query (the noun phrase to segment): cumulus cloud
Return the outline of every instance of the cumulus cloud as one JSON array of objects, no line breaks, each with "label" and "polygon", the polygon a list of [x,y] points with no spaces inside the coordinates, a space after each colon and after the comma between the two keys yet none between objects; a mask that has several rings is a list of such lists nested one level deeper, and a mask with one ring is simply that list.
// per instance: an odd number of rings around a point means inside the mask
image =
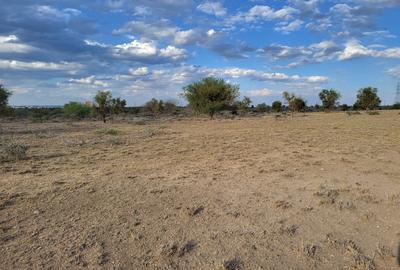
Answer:
[{"label": "cumulus cloud", "polygon": [[273,91],[269,89],[265,88],[262,89],[254,90],[252,90],[247,92],[247,95],[251,97],[264,97],[269,96],[273,94]]},{"label": "cumulus cloud", "polygon": [[197,9],[205,13],[219,17],[226,15],[227,11],[227,9],[223,7],[222,3],[218,2],[206,2],[197,6]]},{"label": "cumulus cloud", "polygon": [[31,52],[38,51],[38,49],[32,46],[25,44],[21,43],[18,37],[14,35],[2,36],[0,34],[0,53],[8,53],[6,54],[14,53],[29,53]]},{"label": "cumulus cloud", "polygon": [[260,55],[271,56],[275,61],[284,60],[289,60],[294,62],[289,63],[287,67],[294,67],[306,64],[315,63],[319,63],[325,61],[334,59],[339,54],[342,49],[339,45],[332,41],[326,40],[319,43],[315,43],[308,46],[304,46],[292,47],[278,44],[274,44],[267,46],[262,49],[258,51]]},{"label": "cumulus cloud", "polygon": [[244,22],[244,23],[264,21],[283,20],[288,20],[292,19],[294,15],[300,13],[297,9],[287,6],[286,6],[281,9],[276,10],[268,6],[264,5],[256,5],[251,8],[246,12],[240,12],[233,16],[228,19],[228,22],[233,23],[237,23]]},{"label": "cumulus cloud", "polygon": [[75,71],[82,68],[83,67],[80,63],[62,62],[57,63],[51,62],[38,62],[40,61],[27,62],[15,60],[0,60],[0,68],[2,69],[25,70],[32,70],[55,71]]},{"label": "cumulus cloud", "polygon": [[370,57],[391,58],[400,58],[400,47],[394,48],[390,48],[383,50],[380,51],[368,48],[364,46],[360,43],[360,41],[354,39],[347,42],[344,50],[340,54],[338,58],[340,60],[348,60],[353,58],[362,57]]},{"label": "cumulus cloud", "polygon": [[140,67],[135,69],[131,68],[129,69],[129,73],[134,76],[145,76],[149,74],[150,73],[148,68],[146,67]]},{"label": "cumulus cloud", "polygon": [[294,20],[296,21],[288,22],[283,22],[279,24],[278,25],[278,26],[274,28],[275,30],[276,31],[281,32],[284,34],[289,34],[289,33],[300,29],[304,22],[300,20]]},{"label": "cumulus cloud", "polygon": [[129,59],[146,62],[161,62],[165,60],[169,60],[174,61],[183,60],[187,58],[187,53],[185,49],[181,49],[170,45],[165,48],[158,49],[155,43],[151,41],[141,40],[134,40],[130,42],[117,45],[112,48],[113,54],[115,57]]},{"label": "cumulus cloud", "polygon": [[104,87],[108,87],[109,85],[109,84],[100,80],[97,80],[95,76],[93,75],[85,78],[75,79],[70,79],[69,82],[71,83],[84,84],[88,85]]}]

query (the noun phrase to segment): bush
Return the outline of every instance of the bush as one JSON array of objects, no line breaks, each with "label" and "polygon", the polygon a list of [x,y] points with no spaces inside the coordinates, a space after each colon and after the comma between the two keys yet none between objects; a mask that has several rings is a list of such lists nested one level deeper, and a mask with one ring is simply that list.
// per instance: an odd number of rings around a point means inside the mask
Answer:
[{"label": "bush", "polygon": [[279,113],[282,109],[282,102],[278,101],[274,101],[272,104],[272,110],[277,113],[278,111]]},{"label": "bush", "polygon": [[109,135],[116,135],[120,134],[120,131],[115,129],[111,129],[112,128],[108,129],[101,129],[97,131],[97,133]]},{"label": "bush", "polygon": [[370,111],[369,110],[368,115],[379,115],[381,114],[377,111]]},{"label": "bush", "polygon": [[329,89],[324,89],[319,93],[319,97],[322,103],[325,110],[328,111],[332,110],[341,96],[339,92],[333,89],[327,90]]},{"label": "bush", "polygon": [[27,145],[15,142],[8,142],[1,146],[3,147],[2,148],[1,154],[0,156],[2,161],[16,161],[26,159],[27,155],[27,152],[29,148]]},{"label": "bush", "polygon": [[8,100],[12,93],[5,88],[1,83],[0,86],[0,115],[9,115],[10,111],[11,113],[11,109],[8,105]]},{"label": "bush", "polygon": [[88,105],[77,102],[71,102],[64,105],[64,107],[63,112],[64,110],[64,115],[67,117],[79,119],[82,119],[90,115],[91,111],[91,107],[88,106]]},{"label": "bush", "polygon": [[378,108],[381,102],[381,101],[377,94],[378,91],[377,88],[369,87],[365,88],[363,88],[358,91],[357,97],[357,101],[354,106],[354,107],[359,108],[365,110],[372,110]]},{"label": "bush", "polygon": [[164,102],[162,100],[158,100],[154,98],[152,100],[148,101],[145,105],[146,110],[150,112],[154,115],[157,115],[161,113],[164,109]]},{"label": "bush", "polygon": [[264,103],[260,103],[262,104],[258,104],[255,108],[255,111],[259,113],[265,113],[270,111],[271,109],[272,108]]},{"label": "bush", "polygon": [[212,120],[216,112],[223,111],[221,110],[227,109],[232,106],[239,94],[239,87],[228,83],[224,80],[211,77],[202,79],[201,81],[189,85],[183,88],[183,95],[186,99],[192,109],[198,113],[204,113],[209,115]]}]

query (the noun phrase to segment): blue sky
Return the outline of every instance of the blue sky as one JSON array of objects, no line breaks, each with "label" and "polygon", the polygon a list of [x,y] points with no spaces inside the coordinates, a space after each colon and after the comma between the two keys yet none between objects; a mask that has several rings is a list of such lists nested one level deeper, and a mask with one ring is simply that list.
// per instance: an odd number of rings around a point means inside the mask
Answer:
[{"label": "blue sky", "polygon": [[60,105],[70,101],[90,101],[98,90],[111,90],[114,96],[125,98],[129,105],[140,105],[152,98],[175,100],[184,104],[179,95],[183,86],[206,76],[220,77],[240,86],[242,96],[249,96],[255,104],[281,99],[282,91],[290,91],[302,96],[311,104],[318,103],[317,93],[324,88],[335,88],[342,93],[341,103],[353,104],[355,100],[356,91],[365,86],[377,87],[384,104],[391,104],[394,100],[396,84],[400,77],[400,0],[298,0],[276,1],[272,0],[228,1],[162,0],[95,0],[91,1],[75,0],[0,0],[0,82],[13,92],[11,105]]}]

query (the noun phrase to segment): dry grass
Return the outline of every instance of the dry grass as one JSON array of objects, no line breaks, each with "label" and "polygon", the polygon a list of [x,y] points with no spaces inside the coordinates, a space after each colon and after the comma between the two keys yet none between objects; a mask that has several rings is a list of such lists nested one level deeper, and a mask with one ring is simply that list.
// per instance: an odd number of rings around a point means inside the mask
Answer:
[{"label": "dry grass", "polygon": [[319,113],[290,117],[276,121],[274,116],[211,121],[203,119],[138,123],[95,123],[91,122],[63,123],[10,123],[1,125],[2,140],[8,141],[12,139],[22,145],[29,145],[26,159],[7,159],[0,162],[0,260],[4,269],[41,269],[46,268],[79,269],[395,269],[397,262],[390,252],[396,250],[400,240],[400,214],[399,208],[400,181],[400,121],[398,111],[385,112],[372,116],[364,113],[350,118],[344,113]]}]

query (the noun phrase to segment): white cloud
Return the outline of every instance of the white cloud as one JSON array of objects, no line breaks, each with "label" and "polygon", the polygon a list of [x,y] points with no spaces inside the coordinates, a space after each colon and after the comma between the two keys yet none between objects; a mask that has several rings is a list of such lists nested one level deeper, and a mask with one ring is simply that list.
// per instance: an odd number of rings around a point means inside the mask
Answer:
[{"label": "white cloud", "polygon": [[341,60],[346,60],[359,57],[370,57],[391,58],[400,58],[400,47],[392,48],[390,48],[380,51],[368,48],[362,45],[359,40],[353,39],[346,43],[345,48],[341,54],[340,54],[338,59]]},{"label": "white cloud", "polygon": [[115,53],[117,54],[121,54],[133,56],[138,57],[147,57],[156,56],[157,54],[157,48],[153,42],[149,41],[138,40],[134,40],[131,42],[118,45],[115,46]]},{"label": "white cloud", "polygon": [[388,38],[392,39],[397,38],[397,36],[390,33],[390,32],[386,30],[382,30],[380,31],[373,31],[363,32],[362,35],[370,37],[379,38]]},{"label": "white cloud", "polygon": [[391,68],[386,72],[390,75],[396,78],[400,78],[400,66],[398,66],[396,67]]},{"label": "white cloud", "polygon": [[287,20],[292,19],[294,15],[299,13],[299,10],[286,6],[281,9],[277,10],[265,5],[256,5],[251,8],[248,12],[240,12],[233,16],[228,19],[228,22],[232,23],[245,22],[267,21],[278,20]]},{"label": "white cloud", "polygon": [[251,97],[264,97],[272,95],[273,91],[269,89],[265,88],[262,89],[249,91],[248,92],[247,96],[248,94]]},{"label": "white cloud", "polygon": [[26,44],[20,43],[19,39],[17,36],[13,35],[8,35],[10,36],[0,36],[0,53],[25,53],[23,54],[29,53],[35,51],[39,50],[38,49],[32,46]]},{"label": "white cloud", "polygon": [[175,60],[181,60],[186,58],[186,50],[184,49],[177,48],[173,46],[167,46],[166,48],[160,49],[160,56],[167,58],[168,58]]},{"label": "white cloud", "polygon": [[149,69],[146,67],[140,67],[136,69],[129,69],[129,73],[132,75],[137,76],[144,76],[149,74]]},{"label": "white cloud", "polygon": [[62,10],[59,10],[53,7],[45,5],[40,5],[36,7],[36,15],[40,17],[43,17],[55,20],[63,20],[67,21],[71,19],[71,17],[75,16],[79,16],[81,13],[81,11],[76,9],[71,8],[67,8]]},{"label": "white cloud", "polygon": [[97,80],[95,76],[93,75],[88,77],[79,79],[71,79],[68,81],[72,83],[83,84],[95,86],[106,87],[110,86],[109,85],[109,84],[100,80]]},{"label": "white cloud", "polygon": [[197,6],[197,9],[207,14],[213,15],[217,17],[220,17],[226,15],[227,11],[227,9],[223,7],[222,3],[218,2],[206,2]]},{"label": "white cloud", "polygon": [[278,26],[273,29],[278,32],[282,32],[284,34],[289,34],[289,33],[300,29],[304,22],[300,20],[295,20],[289,23],[287,22],[283,22],[279,24],[278,25]]},{"label": "white cloud", "polygon": [[57,71],[75,71],[82,68],[82,65],[78,63],[66,62],[61,62],[57,63],[51,62],[41,62],[39,61],[27,62],[15,60],[0,60],[0,68],[4,69],[25,70],[34,70]]},{"label": "white cloud", "polygon": [[288,75],[284,73],[270,73],[252,69],[232,68],[227,68],[223,69],[206,69],[206,73],[211,76],[224,77],[240,78],[241,77],[248,77],[248,78],[260,81],[281,81],[285,82],[298,81],[304,81],[312,83],[320,83],[328,81],[328,77],[318,76],[302,77],[298,75]]}]

